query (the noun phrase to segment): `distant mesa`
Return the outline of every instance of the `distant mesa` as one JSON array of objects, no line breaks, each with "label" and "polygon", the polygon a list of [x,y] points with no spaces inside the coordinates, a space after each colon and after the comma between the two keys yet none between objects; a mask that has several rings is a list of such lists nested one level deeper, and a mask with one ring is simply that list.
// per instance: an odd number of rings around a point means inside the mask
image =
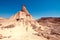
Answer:
[{"label": "distant mesa", "polygon": [[7,19],[0,17],[0,23],[6,21]]},{"label": "distant mesa", "polygon": [[43,22],[44,21],[55,22],[55,23],[60,22],[60,18],[58,17],[44,17],[37,20],[39,23],[39,21]]}]

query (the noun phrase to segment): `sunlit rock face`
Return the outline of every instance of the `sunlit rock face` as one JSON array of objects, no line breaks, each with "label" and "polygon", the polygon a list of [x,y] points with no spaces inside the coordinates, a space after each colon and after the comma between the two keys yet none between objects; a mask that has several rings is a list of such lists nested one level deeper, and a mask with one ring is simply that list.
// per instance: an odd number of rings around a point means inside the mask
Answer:
[{"label": "sunlit rock face", "polygon": [[[40,32],[42,28],[43,29],[45,28],[41,27],[41,25],[39,25],[39,23],[32,18],[32,17],[28,12],[25,7],[26,6],[22,6],[22,10],[18,12],[7,20],[7,21],[0,23],[0,40],[47,40],[47,38],[43,37]],[[41,29],[40,30],[40,28],[41,28]]]}]

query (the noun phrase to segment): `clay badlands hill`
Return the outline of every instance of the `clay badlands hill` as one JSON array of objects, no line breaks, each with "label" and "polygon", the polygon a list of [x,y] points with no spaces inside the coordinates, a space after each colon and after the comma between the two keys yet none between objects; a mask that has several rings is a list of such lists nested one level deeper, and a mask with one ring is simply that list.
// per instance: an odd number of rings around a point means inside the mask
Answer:
[{"label": "clay badlands hill", "polygon": [[[52,22],[49,21],[50,19],[47,21],[46,17],[45,19],[40,19],[36,21],[36,20],[32,18],[32,16],[30,15],[26,9],[25,6],[22,6],[22,10],[18,12],[16,14],[9,18],[9,19],[0,18],[0,40],[60,40],[60,26],[58,25],[59,23],[56,23],[57,26],[52,26],[52,25],[55,25],[55,23],[51,23],[55,21],[52,19],[53,20]],[[45,19],[46,19],[46,20]],[[46,24],[46,25],[45,24]],[[49,25],[49,26],[48,26]]]}]

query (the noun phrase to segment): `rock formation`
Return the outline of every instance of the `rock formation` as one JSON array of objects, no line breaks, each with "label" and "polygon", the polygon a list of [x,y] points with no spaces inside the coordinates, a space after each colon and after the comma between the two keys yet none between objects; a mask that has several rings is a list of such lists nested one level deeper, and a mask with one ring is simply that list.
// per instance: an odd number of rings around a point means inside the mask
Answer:
[{"label": "rock formation", "polygon": [[48,40],[41,35],[40,34],[42,33],[38,33],[41,31],[39,31],[41,27],[37,21],[32,18],[32,17],[28,12],[25,7],[26,6],[22,6],[22,10],[18,12],[7,20],[7,21],[0,23],[1,24],[0,27],[0,40]]}]

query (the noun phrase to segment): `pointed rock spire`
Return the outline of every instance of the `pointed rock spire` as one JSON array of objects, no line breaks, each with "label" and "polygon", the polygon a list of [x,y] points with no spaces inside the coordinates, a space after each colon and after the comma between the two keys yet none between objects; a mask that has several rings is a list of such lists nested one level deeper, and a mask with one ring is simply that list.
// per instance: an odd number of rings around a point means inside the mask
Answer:
[{"label": "pointed rock spire", "polygon": [[28,12],[25,6],[23,4],[21,11],[24,12],[28,13]]},{"label": "pointed rock spire", "polygon": [[14,20],[12,19],[16,20],[17,18],[17,20],[22,18],[27,19],[32,19],[31,15],[29,14],[24,5],[23,4],[21,11],[17,12],[15,15],[10,18],[10,19]]}]

